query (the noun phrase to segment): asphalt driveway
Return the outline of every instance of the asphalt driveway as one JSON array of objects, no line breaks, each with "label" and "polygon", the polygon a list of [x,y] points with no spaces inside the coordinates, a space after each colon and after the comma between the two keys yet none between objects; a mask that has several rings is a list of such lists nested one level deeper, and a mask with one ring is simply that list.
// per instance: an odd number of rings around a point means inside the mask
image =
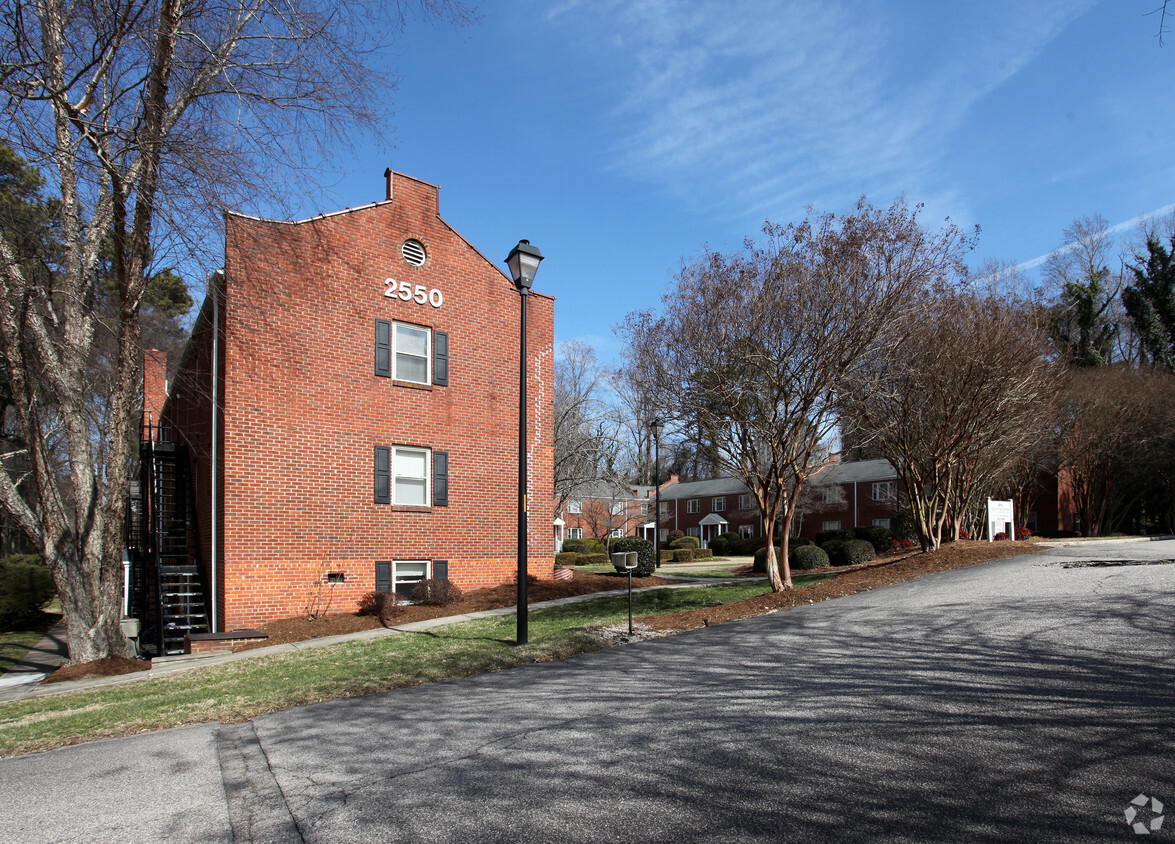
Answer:
[{"label": "asphalt driveway", "polygon": [[[0,761],[0,841],[648,841],[1110,841],[1136,838],[1123,813],[1139,794],[1149,798],[1132,816],[1150,830],[1175,802],[1175,565],[1138,563],[1175,559],[1175,541],[1060,549],[927,577],[920,581],[560,662],[280,712],[243,725],[205,725]],[[1175,839],[1175,819],[1145,840]],[[1080,559],[1133,564],[1063,567]]]}]

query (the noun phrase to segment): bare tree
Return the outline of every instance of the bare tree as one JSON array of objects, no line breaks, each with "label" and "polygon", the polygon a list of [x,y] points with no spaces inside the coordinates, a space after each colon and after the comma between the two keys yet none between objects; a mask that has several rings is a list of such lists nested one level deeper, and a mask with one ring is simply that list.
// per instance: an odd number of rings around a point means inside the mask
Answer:
[{"label": "bare tree", "polygon": [[604,465],[614,462],[616,429],[615,415],[603,399],[602,390],[609,378],[609,372],[599,362],[591,345],[579,340],[559,344],[555,365],[554,413],[554,486],[556,498],[554,511],[557,516],[569,498],[582,497],[586,487],[615,467]]},{"label": "bare tree", "polygon": [[1044,267],[1044,277],[1051,287],[1052,332],[1055,340],[1074,366],[1102,366],[1110,363],[1123,315],[1118,304],[1118,296],[1123,284],[1122,273],[1110,270],[1112,239],[1107,220],[1100,215],[1077,218],[1063,231],[1064,245],[1050,255]]},{"label": "bare tree", "polygon": [[857,425],[859,438],[873,442],[894,466],[908,494],[923,550],[935,550],[942,544],[945,527],[956,540],[967,514],[1004,479],[1025,447],[1036,437],[1044,400],[1055,381],[1055,365],[1050,362],[1048,341],[1031,308],[1008,293],[976,293],[942,288],[931,297],[922,313],[902,317],[912,330],[867,359],[852,388],[843,394],[844,417]]},{"label": "bare tree", "polygon": [[[55,226],[61,253],[47,256],[48,284],[26,270],[6,230],[0,238],[0,360],[8,379],[28,464],[38,493],[34,506],[23,499],[7,459],[0,474],[0,503],[43,551],[62,601],[72,662],[88,661],[122,652],[126,645],[120,629],[126,484],[137,449],[141,372],[140,313],[152,267],[174,266],[180,249],[217,241],[222,210],[248,196],[280,197],[281,178],[326,157],[313,154],[343,142],[353,129],[376,128],[379,106],[389,87],[368,65],[379,40],[401,23],[404,14],[462,18],[469,13],[455,0],[379,3],[241,0],[213,4],[168,0],[45,0],[34,5],[9,1],[0,15],[0,82],[6,143],[44,174],[57,198]],[[96,309],[99,254],[108,247],[116,318],[104,325]],[[95,377],[94,355],[103,331],[113,334],[102,378]]]},{"label": "bare tree", "polygon": [[683,267],[676,286],[663,297],[662,313],[632,313],[624,324],[632,355],[647,363],[660,398],[680,404],[684,418],[696,419],[717,438],[717,455],[724,470],[742,479],[758,500],[765,536],[774,536],[778,524],[784,537],[781,562],[768,544],[768,573],[775,591],[791,587],[787,539],[803,487],[820,465],[836,422],[836,400],[863,359],[875,352],[900,313],[916,304],[920,294],[961,269],[961,256],[970,243],[955,226],[933,233],[926,231],[902,199],[883,211],[861,201],[853,214],[816,216],[785,226],[766,224],[763,245],[748,241],[741,253],[709,253]]}]

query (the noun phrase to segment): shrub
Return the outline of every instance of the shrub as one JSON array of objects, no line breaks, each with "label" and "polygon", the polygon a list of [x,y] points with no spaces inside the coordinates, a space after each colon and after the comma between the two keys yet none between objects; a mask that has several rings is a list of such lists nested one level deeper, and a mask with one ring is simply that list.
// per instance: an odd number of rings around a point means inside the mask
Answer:
[{"label": "shrub", "polygon": [[728,531],[721,534],[719,538],[724,539],[728,543],[734,543],[740,541],[742,537],[737,533],[732,531]]},{"label": "shrub", "polygon": [[697,549],[689,548],[679,548],[673,550],[673,562],[690,562],[694,560],[697,553]]},{"label": "shrub", "polygon": [[908,539],[913,540],[917,539],[917,531],[914,517],[911,509],[907,509],[897,512],[891,519],[890,530],[894,539]]},{"label": "shrub", "polygon": [[821,546],[828,555],[831,565],[838,566],[856,565],[874,559],[876,555],[872,545],[864,540],[833,540]]},{"label": "shrub", "polygon": [[663,562],[671,562],[674,560],[675,550],[666,548],[662,548],[660,551],[660,560]]},{"label": "shrub", "polygon": [[862,526],[853,528],[853,539],[868,541],[873,547],[877,553],[886,553],[893,547],[893,536],[890,529],[882,526]]},{"label": "shrub", "polygon": [[854,538],[852,530],[829,530],[827,531],[820,531],[815,534],[815,544],[822,547],[829,541],[847,541]]},{"label": "shrub", "polygon": [[969,540],[972,538],[969,532],[965,529],[961,528],[959,532],[959,540]]},{"label": "shrub", "polygon": [[681,536],[671,542],[669,547],[676,549],[687,548],[691,548],[695,549],[700,548],[700,541],[697,537],[691,536]]},{"label": "shrub", "polygon": [[402,599],[394,591],[373,591],[365,594],[359,600],[356,615],[378,617],[382,622],[403,612]]},{"label": "shrub", "polygon": [[818,546],[808,544],[795,547],[789,550],[789,565],[793,568],[799,570],[810,570],[823,568],[829,565],[829,558],[826,552]]},{"label": "shrub", "polygon": [[417,582],[412,591],[411,597],[414,602],[426,605],[441,606],[447,606],[457,602],[462,596],[462,590],[447,579],[440,579],[426,578]]},{"label": "shrub", "polygon": [[1008,533],[1000,531],[1002,532],[997,533],[993,536],[994,541],[1004,541],[1008,539]]},{"label": "shrub", "polygon": [[[652,543],[646,540],[635,537],[626,537],[613,540],[611,544],[612,553],[623,553],[638,552],[637,567],[633,572],[634,576],[646,577],[651,575],[656,569],[655,549]],[[617,566],[617,572],[626,573],[627,569]]]},{"label": "shrub", "polygon": [[[767,549],[765,545],[754,553],[753,571],[759,573],[766,573],[766,567]],[[777,560],[781,555],[781,549],[776,545],[775,550]]]},{"label": "shrub", "polygon": [[673,530],[668,533],[667,540],[668,538],[669,547],[672,547],[673,542],[685,535],[683,531],[677,530]]},{"label": "shrub", "polygon": [[728,552],[729,543],[720,536],[711,539],[710,548],[713,554],[717,554],[719,556],[725,556]]},{"label": "shrub", "polygon": [[760,549],[766,547],[767,543],[764,538],[755,538],[751,539],[741,539],[736,543],[731,546],[731,552],[740,556],[749,556],[753,555]]},{"label": "shrub", "polygon": [[580,565],[580,559],[582,555],[576,552],[566,550],[555,555],[555,565],[573,566]]},{"label": "shrub", "polygon": [[580,565],[601,565],[610,563],[611,559],[607,553],[601,552],[596,552],[592,553],[580,554]]},{"label": "shrub", "polygon": [[0,629],[9,629],[37,620],[44,606],[55,595],[52,579],[46,566],[34,555],[19,555],[0,560]]},{"label": "shrub", "polygon": [[897,550],[908,550],[914,548],[917,544],[914,540],[905,538],[894,540],[894,548]]},{"label": "shrub", "polygon": [[1033,535],[1030,529],[1023,527],[1015,527],[1015,538],[1019,541],[1023,541],[1032,538]]},{"label": "shrub", "polygon": [[563,551],[571,553],[587,553],[589,546],[589,541],[584,539],[566,539],[563,544]]},{"label": "shrub", "polygon": [[694,549],[694,558],[700,560],[707,559],[711,559],[714,557],[714,553],[712,549],[708,548],[704,549],[700,548],[698,549]]},{"label": "shrub", "polygon": [[802,537],[792,537],[789,541],[789,548],[795,548],[807,546],[812,546],[813,544],[812,540]]}]

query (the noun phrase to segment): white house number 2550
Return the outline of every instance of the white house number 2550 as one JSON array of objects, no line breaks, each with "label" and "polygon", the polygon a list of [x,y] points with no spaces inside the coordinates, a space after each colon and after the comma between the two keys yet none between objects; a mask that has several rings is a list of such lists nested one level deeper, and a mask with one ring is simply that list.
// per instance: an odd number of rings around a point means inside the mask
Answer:
[{"label": "white house number 2550", "polygon": [[406,302],[414,301],[422,305],[427,303],[436,308],[442,307],[444,299],[442,292],[435,288],[427,288],[421,284],[413,285],[406,281],[398,282],[390,277],[384,280],[385,288],[384,295],[389,298],[398,298]]}]

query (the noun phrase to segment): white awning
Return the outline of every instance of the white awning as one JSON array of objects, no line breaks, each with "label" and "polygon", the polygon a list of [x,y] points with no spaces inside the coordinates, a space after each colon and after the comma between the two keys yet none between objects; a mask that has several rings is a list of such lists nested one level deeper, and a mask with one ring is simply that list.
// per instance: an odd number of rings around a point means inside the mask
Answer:
[{"label": "white awning", "polygon": [[560,517],[556,517],[553,522],[553,526],[563,526],[567,523]]},{"label": "white awning", "polygon": [[647,530],[656,528],[656,523],[652,522],[648,522],[641,525],[640,524],[640,528]]},{"label": "white awning", "polygon": [[713,525],[728,525],[729,521],[716,514],[712,513],[705,516],[699,524],[708,526]]}]

